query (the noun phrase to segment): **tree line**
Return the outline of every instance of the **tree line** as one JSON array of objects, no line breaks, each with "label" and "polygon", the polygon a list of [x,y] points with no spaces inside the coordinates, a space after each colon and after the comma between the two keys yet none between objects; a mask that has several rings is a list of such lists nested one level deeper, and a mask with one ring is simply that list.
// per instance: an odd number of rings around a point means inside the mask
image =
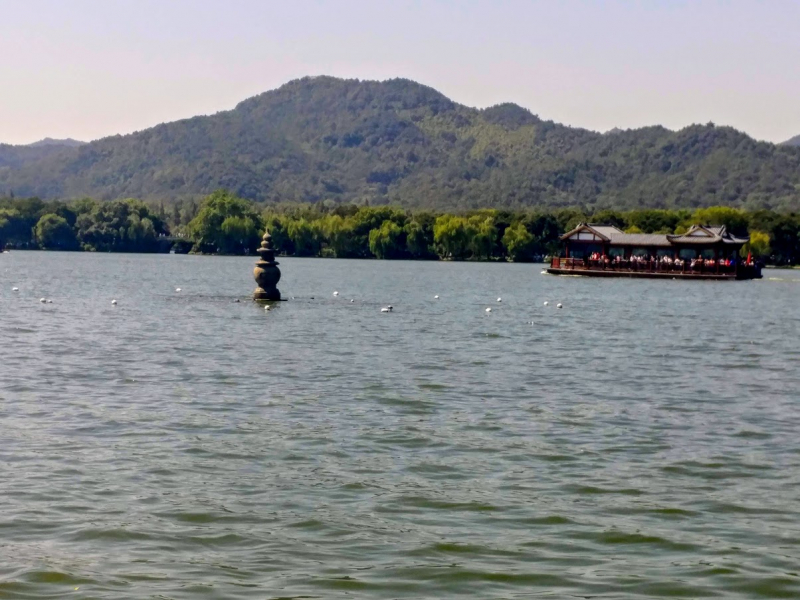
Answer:
[{"label": "tree line", "polygon": [[132,199],[107,202],[100,202],[87,198],[68,202],[54,201],[43,201],[37,198],[0,198],[0,247],[35,248],[54,250],[75,250],[129,252],[155,252],[159,250],[159,238],[170,233],[166,222],[147,205],[140,201]]},{"label": "tree line", "polygon": [[67,202],[9,198],[0,199],[0,247],[129,252],[166,252],[174,243],[193,253],[249,255],[258,247],[263,230],[270,230],[276,250],[284,255],[350,258],[449,260],[507,260],[530,263],[560,251],[559,237],[582,222],[611,224],[631,233],[681,233],[694,223],[725,225],[735,235],[751,235],[749,251],[767,262],[779,265],[800,264],[800,215],[766,210],[747,211],[723,206],[687,210],[649,209],[623,211],[607,210],[592,212],[574,208],[537,211],[523,210],[478,209],[457,214],[426,210],[410,210],[389,206],[373,207],[334,203],[258,205],[221,189],[205,198],[199,205],[193,202],[168,208],[131,199],[106,202],[84,199]]}]

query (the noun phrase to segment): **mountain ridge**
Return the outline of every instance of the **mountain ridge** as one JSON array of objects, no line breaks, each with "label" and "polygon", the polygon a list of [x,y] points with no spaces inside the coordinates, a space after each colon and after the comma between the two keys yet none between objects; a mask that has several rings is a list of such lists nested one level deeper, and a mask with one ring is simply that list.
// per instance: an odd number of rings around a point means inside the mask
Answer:
[{"label": "mountain ridge", "polygon": [[800,147],[800,135],[797,135],[781,143],[781,145],[790,146],[796,146]]},{"label": "mountain ridge", "polygon": [[757,141],[730,127],[696,124],[674,132],[660,126],[614,131],[613,136],[547,121],[512,102],[477,110],[457,103],[430,87],[405,79],[364,81],[323,76],[296,80],[238,103],[233,109],[162,124],[130,134],[106,137],[80,146],[9,159],[9,146],[0,145],[0,191],[54,198],[93,196],[102,199],[133,197],[162,201],[202,196],[222,187],[258,202],[348,202],[448,209],[546,207],[577,205],[623,208],[689,208],[719,204],[755,208],[800,209],[800,149]]},{"label": "mountain ridge", "polygon": [[81,141],[70,138],[57,139],[46,137],[41,140],[28,144],[27,147],[56,146],[77,147],[85,144],[86,142]]}]

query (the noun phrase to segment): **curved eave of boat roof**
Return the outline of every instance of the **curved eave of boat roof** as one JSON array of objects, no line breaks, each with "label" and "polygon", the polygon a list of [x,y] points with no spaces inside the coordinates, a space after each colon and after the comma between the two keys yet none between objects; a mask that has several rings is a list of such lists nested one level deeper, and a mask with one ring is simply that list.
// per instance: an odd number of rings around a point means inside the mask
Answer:
[{"label": "curved eave of boat roof", "polygon": [[[602,233],[595,228],[598,227],[593,225],[584,223],[581,223],[573,229],[561,236],[559,240],[563,241],[568,239],[572,236],[582,231],[588,231],[599,237],[604,241],[608,242],[610,240],[609,236]],[[602,227],[614,227],[610,226],[599,226]]]},{"label": "curved eave of boat roof", "polygon": [[[615,245],[653,246],[668,247],[674,244],[683,245],[712,245],[716,244],[743,245],[749,242],[749,237],[743,238],[737,238],[728,233],[725,226],[693,225],[685,234],[636,234],[626,233],[612,225],[607,225],[580,223],[577,227],[561,236],[560,240],[565,241],[581,231],[588,231],[595,235],[605,242]],[[703,235],[690,235],[695,232],[699,232]]]},{"label": "curved eave of boat roof", "polygon": [[674,236],[667,236],[670,242],[674,244],[703,245],[723,244],[736,245],[742,245],[748,243],[750,238],[736,238],[732,236],[724,237],[719,236],[709,237],[688,236],[682,235],[676,235]]}]

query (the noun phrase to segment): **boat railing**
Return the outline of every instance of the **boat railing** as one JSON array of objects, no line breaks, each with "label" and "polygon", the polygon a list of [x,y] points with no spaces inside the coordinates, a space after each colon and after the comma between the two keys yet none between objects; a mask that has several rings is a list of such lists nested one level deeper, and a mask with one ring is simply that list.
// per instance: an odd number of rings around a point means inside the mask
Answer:
[{"label": "boat railing", "polygon": [[576,258],[553,257],[551,261],[551,268],[558,269],[579,271],[583,270],[634,273],[659,273],[719,275],[737,275],[737,264],[727,264],[723,261],[715,261],[711,260],[693,263],[687,260],[677,264],[664,261],[652,260],[606,260],[602,259],[596,260]]}]

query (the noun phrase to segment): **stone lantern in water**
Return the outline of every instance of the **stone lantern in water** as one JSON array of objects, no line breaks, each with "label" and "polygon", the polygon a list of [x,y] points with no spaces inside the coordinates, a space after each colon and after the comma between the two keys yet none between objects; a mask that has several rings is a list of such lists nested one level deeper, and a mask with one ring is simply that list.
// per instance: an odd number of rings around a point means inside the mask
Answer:
[{"label": "stone lantern in water", "polygon": [[258,285],[253,295],[253,299],[257,301],[277,301],[281,299],[280,292],[276,286],[280,279],[281,273],[277,265],[279,264],[275,259],[271,236],[268,231],[264,234],[261,246],[257,251],[260,256],[260,260],[256,264],[254,271],[254,278]]}]

